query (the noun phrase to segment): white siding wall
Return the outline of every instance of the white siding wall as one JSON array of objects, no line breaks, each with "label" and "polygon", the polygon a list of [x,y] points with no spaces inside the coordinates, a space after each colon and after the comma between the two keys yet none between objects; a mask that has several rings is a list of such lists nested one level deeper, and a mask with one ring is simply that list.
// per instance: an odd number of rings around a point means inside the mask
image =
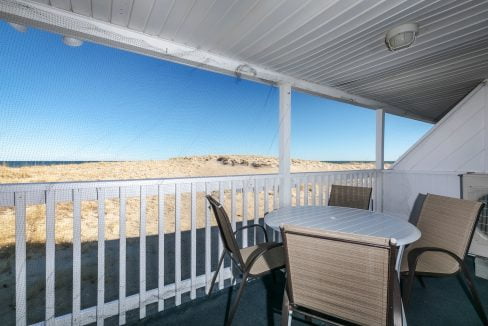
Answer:
[{"label": "white siding wall", "polygon": [[401,217],[407,219],[418,193],[429,193],[453,197],[460,197],[460,186],[459,177],[456,172],[432,172],[428,171],[424,172],[416,171],[385,171],[383,175],[383,212]]},{"label": "white siding wall", "polygon": [[396,162],[392,171],[385,171],[383,179],[384,187],[383,194],[384,198],[383,211],[407,218],[418,193],[431,193],[455,197],[460,197],[460,184],[458,174],[469,172],[488,172],[488,87],[486,81],[476,88],[440,121],[433,128]]},{"label": "white siding wall", "polygon": [[488,172],[488,87],[486,83],[479,86],[457,105],[453,110],[434,126],[432,130],[418,142],[397,161],[393,168],[397,170],[420,171],[457,171]]}]

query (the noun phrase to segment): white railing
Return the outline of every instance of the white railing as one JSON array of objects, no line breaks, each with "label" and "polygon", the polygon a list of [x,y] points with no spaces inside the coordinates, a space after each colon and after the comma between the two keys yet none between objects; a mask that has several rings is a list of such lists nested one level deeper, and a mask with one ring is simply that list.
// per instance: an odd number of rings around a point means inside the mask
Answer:
[{"label": "white railing", "polygon": [[[118,315],[120,325],[126,323],[126,311],[139,309],[139,318],[145,318],[147,305],[157,303],[157,311],[163,310],[167,299],[174,299],[175,306],[181,304],[183,295],[189,295],[189,299],[196,299],[198,289],[207,291],[214,272],[212,268],[212,258],[218,257],[223,249],[222,242],[218,240],[218,246],[212,246],[212,216],[204,197],[207,193],[214,195],[227,207],[234,230],[238,222],[245,226],[250,218],[257,224],[267,211],[279,207],[279,175],[261,175],[193,178],[82,182],[23,184],[0,185],[0,208],[10,207],[15,211],[15,316],[17,325],[27,325],[27,292],[29,283],[26,276],[26,226],[27,208],[31,205],[44,205],[46,224],[45,259],[45,315],[35,320],[41,325],[66,324],[83,325],[95,322],[99,325],[103,325],[105,318]],[[71,203],[73,220],[72,249],[72,303],[71,312],[57,317],[55,301],[56,205],[62,203]],[[376,172],[372,170],[292,174],[292,205],[327,205],[330,184],[343,184],[376,187]],[[98,213],[96,299],[96,305],[86,308],[80,307],[83,289],[81,256],[82,240],[81,228],[82,204],[87,201],[96,201]],[[118,202],[118,275],[118,299],[106,302],[105,248],[106,242],[105,222],[106,204],[110,199]],[[126,204],[129,199],[135,197],[139,200],[139,239],[138,294],[127,295],[127,248]],[[148,201],[151,197],[157,202],[157,288],[147,289],[146,214]],[[174,282],[165,284],[165,255],[168,251],[166,237],[170,236],[165,227],[170,219],[174,220]],[[182,280],[182,246],[188,245],[182,241],[182,219],[189,220],[190,244],[190,277]],[[197,218],[204,216],[204,226],[198,229],[204,231],[204,273],[197,274],[198,247],[202,244],[197,244]],[[219,275],[218,288],[223,289],[226,280],[234,280],[228,263]],[[241,239],[243,247],[256,243],[258,234],[244,232]],[[175,206],[169,217],[165,206],[169,203]],[[278,236],[273,232],[274,240]],[[183,207],[190,207],[182,212]]]},{"label": "white railing", "polygon": [[[320,206],[327,205],[330,188],[331,184],[341,185],[345,185],[363,187],[369,187],[373,188],[370,206],[371,210],[374,208],[376,199],[376,170],[353,170],[349,171],[334,171],[326,172],[304,173],[296,173],[292,174],[292,180],[291,184],[292,192],[292,206]],[[308,188],[308,192],[303,191]],[[299,196],[296,195],[298,191]]]}]

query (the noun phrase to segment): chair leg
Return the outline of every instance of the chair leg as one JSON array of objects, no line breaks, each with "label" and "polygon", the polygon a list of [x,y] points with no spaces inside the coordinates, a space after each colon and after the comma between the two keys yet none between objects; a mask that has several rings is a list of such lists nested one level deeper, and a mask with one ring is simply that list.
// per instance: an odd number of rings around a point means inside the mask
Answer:
[{"label": "chair leg", "polygon": [[275,273],[276,271],[274,270],[270,272],[272,273],[271,274],[273,283],[276,283],[277,282],[277,278]]},{"label": "chair leg", "polygon": [[488,319],[482,305],[477,291],[475,287],[473,278],[466,265],[464,261],[460,266],[464,277],[465,281],[471,296],[471,300],[474,307],[483,323],[483,325],[488,325]]},{"label": "chair leg", "polygon": [[415,277],[415,270],[409,270],[402,297],[404,308],[406,309],[407,306],[409,301],[411,292],[413,285]]},{"label": "chair leg", "polygon": [[426,285],[422,277],[421,276],[417,276],[417,280],[418,280],[422,287],[422,288],[426,288]]},{"label": "chair leg", "polygon": [[290,309],[289,302],[289,300],[286,288],[285,286],[284,294],[283,296],[282,311],[281,326],[288,326],[291,324],[291,320],[292,312]]},{"label": "chair leg", "polygon": [[230,308],[225,325],[230,326],[232,323],[232,321],[236,312],[240,299],[247,284],[247,281],[249,273],[250,272],[246,271],[243,276],[242,279],[236,298]]},{"label": "chair leg", "polygon": [[207,295],[210,296],[210,294],[211,294],[216,281],[218,275],[220,271],[221,266],[223,262],[226,252],[224,251],[221,256],[216,270],[212,279],[212,281],[208,292]]},{"label": "chair leg", "polygon": [[405,310],[408,305],[409,300],[414,281],[416,275],[415,274],[417,262],[418,257],[414,257],[410,255],[407,257],[408,263],[408,265],[409,269],[404,291],[403,292],[402,297],[404,308]]}]

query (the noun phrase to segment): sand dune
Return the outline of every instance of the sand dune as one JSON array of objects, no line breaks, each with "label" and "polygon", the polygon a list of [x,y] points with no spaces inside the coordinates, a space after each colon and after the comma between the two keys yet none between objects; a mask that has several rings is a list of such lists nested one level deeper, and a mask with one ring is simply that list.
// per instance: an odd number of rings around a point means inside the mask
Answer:
[{"label": "sand dune", "polygon": [[[195,157],[183,157],[160,161],[107,162],[12,168],[0,166],[0,183],[19,183],[102,180],[203,176],[276,173],[278,169],[278,160],[272,157],[225,155],[212,155]],[[38,243],[45,243],[45,205],[32,205],[27,208],[27,242]],[[373,163],[349,163],[339,164],[302,160],[292,160],[292,172],[299,172],[365,169],[373,168]],[[72,203],[59,203],[56,208],[56,241],[59,244],[72,242]],[[97,240],[97,228],[98,222],[97,201],[82,202],[82,241],[93,241]],[[106,220],[106,240],[118,239],[119,217],[119,200],[107,200],[105,204]],[[14,245],[15,237],[14,208],[0,208],[0,216],[5,226],[0,239],[0,246]],[[139,198],[128,198],[126,208],[127,237],[139,237]],[[149,235],[157,234],[157,197],[147,197],[147,231]],[[181,230],[187,230],[191,228],[189,194],[182,194]],[[165,231],[169,233],[174,232],[174,197],[166,196],[166,217]],[[204,205],[206,205],[203,193],[197,193],[197,229],[205,226]],[[248,199],[248,219],[254,219],[254,198],[250,195]],[[237,195],[237,221],[242,220],[242,194]],[[264,194],[260,194],[259,203],[259,216],[264,215]],[[226,206],[230,211],[230,193],[226,193]],[[273,193],[269,193],[269,206],[272,210]]]},{"label": "sand dune", "polygon": [[[274,157],[269,157],[246,155],[208,155],[204,156],[181,157],[155,161],[136,161],[106,162],[42,166],[36,166],[13,168],[0,165],[0,183],[62,182],[67,181],[110,180],[156,178],[203,176],[234,175],[243,174],[265,174],[278,172],[278,159]],[[344,163],[332,163],[317,161],[292,159],[292,172],[305,172],[368,169],[375,168],[373,163],[352,162]]]},{"label": "sand dune", "polygon": [[[160,161],[109,162],[11,168],[0,165],[0,183],[24,183],[155,178],[278,173],[278,162],[276,158],[270,157],[225,155],[211,155],[198,157],[183,157]],[[45,243],[45,205],[32,205],[27,208],[27,260],[29,276],[27,290],[29,310],[29,322],[36,322],[43,319]],[[0,293],[0,301],[8,303],[0,308],[0,315],[7,324],[15,322],[15,294],[14,290],[15,270],[14,248],[15,240],[15,217],[13,208],[0,207],[0,219],[2,223],[2,233],[0,237],[0,283],[5,288]],[[83,201],[82,205],[81,230],[83,244],[82,249],[82,268],[83,272],[82,283],[84,303],[88,306],[96,305],[96,271],[98,214],[96,201]],[[56,207],[56,288],[57,298],[71,297],[71,269],[73,208],[71,203],[59,203]],[[107,262],[115,264],[118,250],[119,226],[119,200],[105,200],[105,222],[106,256]],[[128,198],[126,204],[126,226],[128,241],[127,249],[129,253],[127,264],[137,266],[140,211],[139,198]],[[366,169],[374,168],[372,163],[349,163],[339,164],[302,160],[293,160],[292,172],[303,172]],[[147,197],[146,223],[148,247],[148,261],[154,265],[157,261],[153,254],[157,252],[157,197]],[[165,199],[165,229],[168,255],[174,242],[175,218],[174,196],[167,195]],[[182,250],[188,250],[188,232],[183,231],[191,229],[189,194],[183,192],[181,200],[181,225],[183,244]],[[247,204],[249,220],[254,220],[254,197],[249,194],[247,203],[243,203],[242,193],[237,193],[236,221],[243,221],[243,206]],[[197,228],[205,227],[205,210],[206,202],[203,193],[197,193]],[[116,269],[107,268],[107,292],[115,299],[118,294],[117,280],[113,274]],[[134,293],[138,291],[137,277],[138,269],[128,269],[127,288]],[[60,301],[56,303],[58,312],[69,313],[71,308],[69,301]],[[258,217],[264,216],[264,194],[260,193],[258,204]],[[230,193],[226,191],[224,205],[230,213]],[[153,277],[157,271],[156,267],[148,270],[148,280],[157,279]],[[199,238],[199,248],[203,248],[203,230],[199,230],[197,234]],[[269,210],[273,209],[273,193],[269,192]],[[172,266],[166,276],[168,283],[172,282]],[[216,244],[217,230],[213,227],[214,248]],[[165,265],[170,266],[173,262],[169,259]],[[183,256],[183,262],[188,261],[188,256]],[[218,254],[215,247],[211,255]],[[211,216],[211,226],[216,224]],[[182,270],[189,266],[186,262]]]}]

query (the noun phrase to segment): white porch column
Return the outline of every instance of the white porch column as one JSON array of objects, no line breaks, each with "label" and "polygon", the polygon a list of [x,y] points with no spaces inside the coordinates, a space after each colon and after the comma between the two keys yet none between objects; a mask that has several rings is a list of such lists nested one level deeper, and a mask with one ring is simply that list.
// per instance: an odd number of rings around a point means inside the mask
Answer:
[{"label": "white porch column", "polygon": [[376,112],[376,162],[375,166],[376,170],[376,193],[375,191],[376,202],[374,205],[374,211],[383,211],[383,180],[384,158],[384,132],[385,114],[383,109],[377,109]]},{"label": "white porch column", "polygon": [[280,187],[280,207],[290,206],[291,202],[291,182],[290,167],[291,163],[290,152],[291,124],[291,84],[279,84],[279,136],[280,134],[279,143],[279,165]]}]

